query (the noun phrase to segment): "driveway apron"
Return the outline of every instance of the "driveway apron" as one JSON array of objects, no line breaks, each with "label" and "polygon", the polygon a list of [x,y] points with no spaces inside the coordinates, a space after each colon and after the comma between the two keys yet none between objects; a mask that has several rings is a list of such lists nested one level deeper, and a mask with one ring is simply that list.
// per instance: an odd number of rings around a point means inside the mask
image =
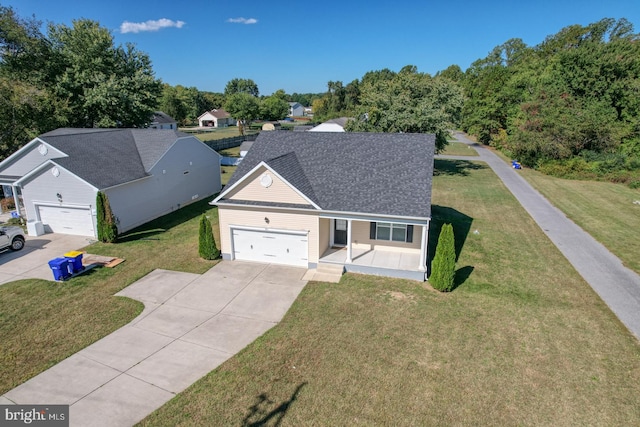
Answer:
[{"label": "driveway apron", "polygon": [[[606,248],[568,218],[537,191],[515,170],[488,149],[466,138],[464,134],[459,132],[455,134],[457,140],[475,148],[481,160],[487,163],[550,239],[584,279],[596,292],[622,322],[636,337],[640,339],[640,276],[623,265],[621,261]],[[472,161],[478,159],[473,157],[445,156],[437,156],[443,158],[454,158]]]},{"label": "driveway apron", "polygon": [[155,270],[117,294],[141,301],[145,306],[144,311],[130,323],[0,397],[0,403],[33,404],[70,404],[70,426],[128,426],[136,423],[238,352],[280,321],[307,282],[302,280],[305,269],[236,261],[223,261],[202,275],[162,270]]}]

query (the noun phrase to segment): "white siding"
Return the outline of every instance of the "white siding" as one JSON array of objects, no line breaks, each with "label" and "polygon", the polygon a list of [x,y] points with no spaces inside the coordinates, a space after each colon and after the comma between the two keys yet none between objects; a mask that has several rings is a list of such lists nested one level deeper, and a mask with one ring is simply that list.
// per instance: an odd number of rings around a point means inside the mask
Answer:
[{"label": "white siding", "polygon": [[44,155],[40,153],[39,148],[42,143],[36,143],[26,148],[14,158],[9,160],[0,170],[0,174],[5,175],[22,177],[49,159],[64,157],[64,154],[57,150],[47,145],[47,151]]},{"label": "white siding", "polygon": [[151,170],[152,176],[141,180],[104,190],[109,198],[112,209],[119,222],[118,226],[119,232],[125,232],[158,217],[176,210],[191,203],[211,196],[221,190],[221,183],[219,155],[194,137],[179,139]]},{"label": "white siding", "polygon": [[[43,170],[38,174],[23,182],[22,189],[23,199],[26,211],[27,220],[40,220],[37,213],[36,205],[41,204],[52,206],[68,206],[89,207],[92,211],[95,226],[95,203],[97,190],[93,187],[73,174],[68,172],[62,168],[58,167],[60,173],[57,177],[52,174],[52,169],[56,166],[52,166]],[[57,194],[60,194],[62,201],[58,200]]]}]

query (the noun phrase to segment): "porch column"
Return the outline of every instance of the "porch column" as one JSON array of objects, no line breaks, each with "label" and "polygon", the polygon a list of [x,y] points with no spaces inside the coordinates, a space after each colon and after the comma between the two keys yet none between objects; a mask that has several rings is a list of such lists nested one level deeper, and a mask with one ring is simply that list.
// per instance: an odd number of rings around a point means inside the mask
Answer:
[{"label": "porch column", "polygon": [[14,201],[16,207],[15,209],[19,216],[20,214],[20,206],[18,194],[17,187],[12,185],[12,189]]},{"label": "porch column", "polygon": [[347,254],[345,263],[349,264],[352,263],[352,220],[348,218],[347,223]]},{"label": "porch column", "polygon": [[422,226],[421,248],[420,253],[420,261],[419,270],[423,271],[427,271],[426,260],[427,255],[428,239],[428,235],[429,223]]}]

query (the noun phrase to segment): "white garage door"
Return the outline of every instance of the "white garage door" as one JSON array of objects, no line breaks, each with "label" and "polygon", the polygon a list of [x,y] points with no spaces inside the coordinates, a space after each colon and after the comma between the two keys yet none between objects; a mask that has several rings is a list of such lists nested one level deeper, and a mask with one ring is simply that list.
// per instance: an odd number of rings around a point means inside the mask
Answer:
[{"label": "white garage door", "polygon": [[240,260],[252,261],[306,267],[308,266],[308,239],[307,235],[293,234],[282,232],[271,232],[233,229],[233,238],[234,258]]},{"label": "white garage door", "polygon": [[57,233],[90,236],[94,236],[93,221],[90,208],[79,208],[44,206],[38,206],[39,214],[40,219],[44,226],[46,231]]}]

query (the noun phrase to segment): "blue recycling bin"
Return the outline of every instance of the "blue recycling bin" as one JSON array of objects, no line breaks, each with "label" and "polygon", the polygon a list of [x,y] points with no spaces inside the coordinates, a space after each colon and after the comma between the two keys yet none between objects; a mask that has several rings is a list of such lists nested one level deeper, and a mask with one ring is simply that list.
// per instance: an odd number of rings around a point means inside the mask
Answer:
[{"label": "blue recycling bin", "polygon": [[83,253],[78,251],[71,251],[64,254],[65,259],[67,259],[69,265],[69,269],[72,274],[74,274],[80,271],[84,268],[82,263]]},{"label": "blue recycling bin", "polygon": [[64,280],[70,276],[69,269],[68,260],[65,258],[56,258],[48,262],[48,263],[53,273],[55,281],[59,281]]}]

